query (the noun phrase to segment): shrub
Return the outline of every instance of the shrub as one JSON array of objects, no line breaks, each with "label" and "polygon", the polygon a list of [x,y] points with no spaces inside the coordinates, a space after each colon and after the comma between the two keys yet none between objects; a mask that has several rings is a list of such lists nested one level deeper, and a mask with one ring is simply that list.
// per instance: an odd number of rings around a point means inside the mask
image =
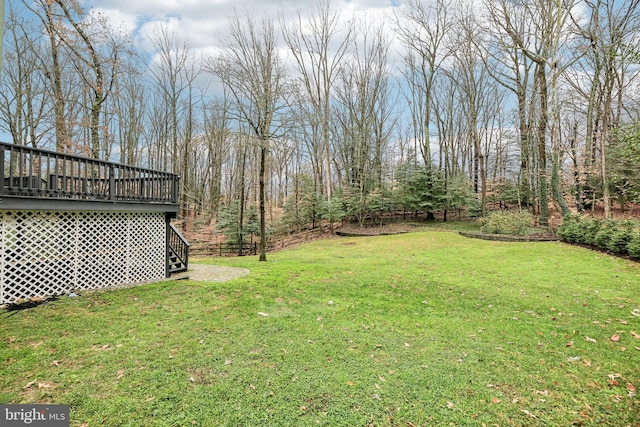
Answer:
[{"label": "shrub", "polygon": [[616,223],[612,220],[607,220],[599,229],[595,235],[593,241],[593,245],[603,249],[608,249],[611,239],[616,231]]},{"label": "shrub", "polygon": [[558,235],[561,240],[570,243],[578,243],[578,242],[583,234],[582,225],[579,217],[570,216],[566,216],[564,219],[562,224],[558,230]]},{"label": "shrub", "polygon": [[634,257],[640,257],[640,223],[637,221],[627,220],[623,221],[617,220],[585,219],[580,217],[566,217],[558,232],[558,235],[562,241],[570,243],[581,243],[605,249],[617,254],[628,254]]},{"label": "shrub", "polygon": [[486,217],[481,220],[482,231],[486,233],[497,234],[524,235],[526,234],[533,221],[533,216],[527,211],[497,211],[491,213]]},{"label": "shrub", "polygon": [[602,227],[604,223],[599,219],[592,219],[584,222],[583,224],[582,237],[578,239],[578,243],[583,243],[589,245],[595,245],[596,236]]},{"label": "shrub", "polygon": [[633,235],[632,233],[633,229],[633,223],[629,221],[618,222],[618,223],[614,225],[614,231],[609,240],[607,245],[607,249],[617,254],[627,254],[628,252],[627,246],[631,239]]},{"label": "shrub", "polygon": [[627,245],[627,251],[629,255],[635,258],[639,258],[640,260],[640,231],[637,231],[633,233]]}]

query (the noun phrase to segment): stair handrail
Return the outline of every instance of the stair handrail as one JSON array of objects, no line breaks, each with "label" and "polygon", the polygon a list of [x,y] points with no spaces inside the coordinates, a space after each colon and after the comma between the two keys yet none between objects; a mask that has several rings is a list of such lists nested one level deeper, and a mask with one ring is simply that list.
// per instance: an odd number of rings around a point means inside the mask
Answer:
[{"label": "stair handrail", "polygon": [[185,238],[173,224],[169,223],[169,231],[168,247],[182,263],[184,266],[184,270],[188,270],[189,249],[190,245],[186,238]]}]

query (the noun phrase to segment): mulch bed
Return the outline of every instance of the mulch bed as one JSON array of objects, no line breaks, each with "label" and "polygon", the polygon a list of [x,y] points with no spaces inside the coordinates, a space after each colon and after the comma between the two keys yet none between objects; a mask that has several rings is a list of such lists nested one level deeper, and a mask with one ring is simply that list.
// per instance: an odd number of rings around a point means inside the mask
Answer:
[{"label": "mulch bed", "polygon": [[368,225],[361,227],[358,225],[351,225],[353,224],[346,225],[335,231],[335,234],[339,236],[349,237],[366,236],[372,236],[393,235],[406,233],[416,231],[416,227],[410,224],[393,223],[395,224],[386,224],[382,226],[376,225]]},{"label": "mulch bed", "polygon": [[458,233],[465,237],[475,238],[480,239],[493,241],[514,242],[541,242],[558,241],[557,236],[550,234],[537,234],[525,236],[519,236],[499,234],[492,234],[473,232],[462,232],[462,231]]}]

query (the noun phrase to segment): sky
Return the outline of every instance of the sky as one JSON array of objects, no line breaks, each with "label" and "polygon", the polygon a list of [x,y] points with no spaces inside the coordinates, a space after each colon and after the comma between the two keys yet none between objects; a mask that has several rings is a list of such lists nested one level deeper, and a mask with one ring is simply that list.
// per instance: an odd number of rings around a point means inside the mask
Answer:
[{"label": "sky", "polygon": [[[215,52],[220,40],[226,32],[228,17],[236,12],[241,16],[250,15],[256,17],[267,15],[277,19],[282,15],[286,20],[296,17],[298,13],[305,17],[317,8],[319,0],[80,0],[85,10],[93,9],[107,15],[113,26],[119,28],[125,28],[137,46],[150,48],[150,39],[158,25],[164,25],[184,37],[194,51],[205,54]],[[331,0],[332,7],[340,11],[341,16],[345,21],[354,17],[366,16],[369,22],[392,22],[394,11],[406,0]]]}]

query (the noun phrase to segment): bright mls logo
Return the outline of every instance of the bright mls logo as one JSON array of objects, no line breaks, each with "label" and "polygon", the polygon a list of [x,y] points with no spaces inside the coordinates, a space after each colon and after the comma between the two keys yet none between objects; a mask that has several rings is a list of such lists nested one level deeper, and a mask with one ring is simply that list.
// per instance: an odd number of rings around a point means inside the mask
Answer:
[{"label": "bright mls logo", "polygon": [[0,405],[0,425],[4,427],[23,426],[58,427],[69,427],[69,405]]}]

